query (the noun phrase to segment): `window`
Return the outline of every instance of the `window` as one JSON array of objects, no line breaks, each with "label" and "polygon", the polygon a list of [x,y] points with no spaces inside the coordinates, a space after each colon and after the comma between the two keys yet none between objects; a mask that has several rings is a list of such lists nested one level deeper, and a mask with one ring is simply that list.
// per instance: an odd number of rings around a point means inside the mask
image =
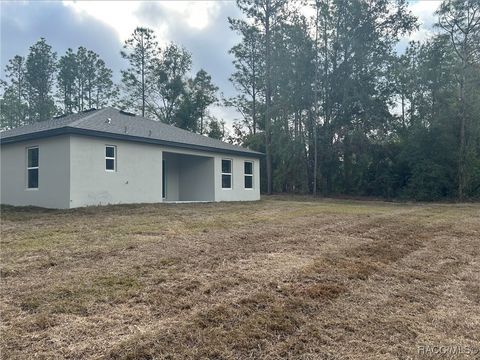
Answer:
[{"label": "window", "polygon": [[105,149],[105,170],[108,171],[116,171],[116,146],[106,146]]},{"label": "window", "polygon": [[39,147],[32,147],[27,149],[27,189],[38,189],[39,177]]},{"label": "window", "polygon": [[232,160],[230,159],[222,159],[222,189],[231,189],[232,187]]},{"label": "window", "polygon": [[244,164],[244,185],[245,189],[252,189],[253,187],[253,162],[249,161],[245,161]]}]

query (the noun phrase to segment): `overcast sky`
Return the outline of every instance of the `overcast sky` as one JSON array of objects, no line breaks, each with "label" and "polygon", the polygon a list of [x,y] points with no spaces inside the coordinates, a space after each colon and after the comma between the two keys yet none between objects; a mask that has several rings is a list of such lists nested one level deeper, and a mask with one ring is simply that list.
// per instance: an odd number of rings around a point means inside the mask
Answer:
[{"label": "overcast sky", "polygon": [[[214,82],[226,96],[234,95],[234,90],[228,79],[233,70],[232,58],[227,52],[238,40],[237,35],[228,28],[227,17],[241,17],[234,1],[160,1],[156,2],[124,1],[113,2],[91,1],[20,1],[10,2],[0,1],[1,44],[0,53],[0,62],[2,73],[8,60],[17,54],[25,56],[28,52],[28,48],[43,36],[60,56],[70,47],[74,49],[83,46],[96,52],[114,72],[116,82],[119,78],[120,69],[125,68],[127,64],[120,56],[119,52],[123,44],[136,26],[145,26],[154,29],[161,44],[172,41],[182,45],[192,53],[193,67],[194,72],[202,68],[211,74]],[[410,9],[419,18],[420,29],[408,39],[403,39],[399,48],[403,48],[409,40],[424,40],[431,33],[435,18],[433,14],[442,1],[425,0],[410,2]],[[230,124],[237,115],[228,109],[214,108],[212,112]]]}]

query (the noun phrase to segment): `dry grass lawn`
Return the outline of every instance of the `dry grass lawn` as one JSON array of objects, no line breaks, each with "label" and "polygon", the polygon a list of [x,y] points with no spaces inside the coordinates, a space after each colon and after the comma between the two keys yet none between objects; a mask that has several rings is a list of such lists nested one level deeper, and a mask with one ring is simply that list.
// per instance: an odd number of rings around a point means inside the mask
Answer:
[{"label": "dry grass lawn", "polygon": [[[338,200],[314,200],[297,197],[271,197],[255,203],[114,206],[61,211],[4,207],[1,216],[1,359],[211,359],[390,359],[423,358],[418,352],[419,345],[451,345],[480,349],[480,204],[400,204]],[[463,354],[456,358],[477,358],[473,355]]]}]

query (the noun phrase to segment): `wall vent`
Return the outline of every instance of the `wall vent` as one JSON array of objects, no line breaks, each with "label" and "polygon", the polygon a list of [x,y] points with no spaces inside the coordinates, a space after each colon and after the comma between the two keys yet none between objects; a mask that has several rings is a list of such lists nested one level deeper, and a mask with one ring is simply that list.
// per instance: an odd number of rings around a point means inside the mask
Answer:
[{"label": "wall vent", "polygon": [[130,116],[134,117],[135,116],[137,116],[133,113],[122,110],[119,111],[119,112],[124,115]]}]

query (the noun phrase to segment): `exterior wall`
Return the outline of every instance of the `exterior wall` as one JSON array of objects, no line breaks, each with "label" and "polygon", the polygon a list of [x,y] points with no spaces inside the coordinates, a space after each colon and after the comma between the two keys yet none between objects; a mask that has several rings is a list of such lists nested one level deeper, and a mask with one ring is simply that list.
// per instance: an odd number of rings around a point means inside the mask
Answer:
[{"label": "exterior wall", "polygon": [[[260,159],[253,157],[249,157],[225,154],[197,151],[186,150],[175,148],[171,148],[161,147],[164,152],[165,159],[172,159],[172,155],[179,154],[201,156],[214,158],[213,160],[214,201],[253,201],[260,200]],[[222,189],[221,182],[221,163],[222,159],[232,159],[232,189]],[[253,162],[253,189],[244,189],[244,162],[249,161]],[[168,196],[168,189],[170,185],[167,183],[167,200],[172,201],[180,200],[178,198],[172,198]],[[168,173],[167,173],[167,181],[171,181]],[[200,181],[197,177],[194,181]],[[167,163],[167,170],[168,172],[168,161]]]},{"label": "exterior wall", "polygon": [[166,162],[166,196],[165,200],[170,201],[180,201],[179,190],[179,178],[180,172],[178,158],[176,154],[167,153],[163,152],[163,158]]},{"label": "exterior wall", "polygon": [[[64,135],[54,137],[10,144],[1,145],[0,152],[1,153],[0,202],[3,204],[22,206],[32,205],[50,208],[69,208],[69,145],[70,141],[69,136]],[[39,182],[38,189],[27,189],[27,147],[39,146]]]},{"label": "exterior wall", "polygon": [[[72,135],[70,143],[70,153],[71,157],[70,168],[71,177],[70,196],[70,207],[126,203],[154,203],[162,201],[162,150],[157,146],[148,144],[82,136]],[[105,145],[116,145],[116,172],[105,171]]]},{"label": "exterior wall", "polygon": [[180,171],[180,201],[215,201],[214,180],[214,158],[198,157],[189,156],[191,157],[182,157]]},{"label": "exterior wall", "polygon": [[[260,163],[258,158],[254,158],[226,155],[215,155],[215,201],[251,201],[260,200]],[[222,159],[232,159],[232,189],[222,189],[221,176],[221,163]],[[253,189],[245,189],[244,184],[244,161],[253,161]]]},{"label": "exterior wall", "polygon": [[167,180],[166,201],[215,201],[214,180],[214,158],[210,157],[172,153],[164,151],[163,158],[166,162],[166,176]]},{"label": "exterior wall", "polygon": [[[32,141],[1,145],[1,203],[15,205],[33,205],[52,208],[69,208],[85,206],[125,203],[151,203],[162,202],[162,159],[165,154],[167,170],[167,201],[251,201],[260,199],[259,159],[208,152],[166,147],[157,145],[77,135],[63,135]],[[39,146],[39,190],[26,190],[26,147]],[[232,189],[221,189],[221,159],[232,159]],[[105,171],[105,145],[116,145],[116,172]],[[254,162],[253,189],[244,189],[244,161]]]}]

